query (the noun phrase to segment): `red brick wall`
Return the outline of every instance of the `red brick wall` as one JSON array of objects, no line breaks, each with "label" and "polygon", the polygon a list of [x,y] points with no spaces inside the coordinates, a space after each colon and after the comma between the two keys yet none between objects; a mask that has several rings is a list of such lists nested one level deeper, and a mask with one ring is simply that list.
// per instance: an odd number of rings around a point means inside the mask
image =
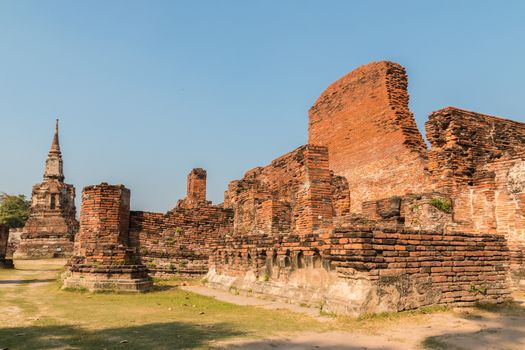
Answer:
[{"label": "red brick wall", "polygon": [[525,152],[525,124],[505,119],[459,109],[454,107],[448,107],[432,113],[426,125],[427,137],[432,146],[429,153],[429,168],[432,172],[434,180],[439,182],[439,187],[452,188],[466,184],[472,185],[475,178],[484,175],[479,173],[486,164],[499,159],[506,155],[511,156]]},{"label": "red brick wall", "polygon": [[[235,213],[234,224],[234,230],[236,234],[249,233],[287,233],[291,232],[303,234],[330,230],[333,224],[334,209],[340,212],[348,212],[349,198],[348,188],[344,180],[336,177],[330,173],[328,165],[328,153],[325,147],[305,145],[274,160],[270,165],[253,169],[247,172],[242,180],[231,182],[225,194],[224,206],[233,209]],[[334,198],[337,202],[334,207]]]},{"label": "red brick wall", "polygon": [[202,206],[190,208],[179,206],[165,214],[133,211],[130,217],[130,235],[131,246],[139,252],[142,263],[146,264],[151,271],[158,274],[165,273],[176,273],[190,275],[207,273],[207,268],[211,242],[217,239],[219,235],[232,231],[233,227],[232,211],[219,206],[203,205]]},{"label": "red brick wall", "polygon": [[338,175],[343,175],[348,179],[352,201],[352,212],[361,212],[362,202],[413,192],[422,192],[427,188],[425,168],[426,147],[412,114],[408,108],[407,79],[404,68],[398,64],[383,61],[370,63],[356,69],[332,84],[323,92],[309,111],[309,144],[328,147],[330,158],[330,169]]},{"label": "red brick wall", "polygon": [[505,239],[502,235],[484,235],[461,233],[444,233],[440,231],[431,231],[363,226],[337,230],[332,233],[321,235],[241,235],[224,237],[218,242],[210,263],[217,273],[232,276],[242,276],[251,269],[260,280],[286,282],[292,273],[301,268],[324,268],[335,272],[341,278],[352,278],[356,272],[363,273],[379,288],[386,286],[398,288],[401,298],[397,307],[398,311],[434,304],[470,305],[477,301],[499,301],[508,300],[510,291],[506,282],[509,260]]},{"label": "red brick wall", "polygon": [[511,252],[511,266],[516,286],[525,278],[525,218],[525,124],[500,118],[449,107],[432,113],[426,125],[427,135],[432,145],[429,155],[429,166],[434,180],[442,190],[450,193],[454,200],[454,220],[457,225],[456,229],[482,233],[496,233],[506,235]]}]

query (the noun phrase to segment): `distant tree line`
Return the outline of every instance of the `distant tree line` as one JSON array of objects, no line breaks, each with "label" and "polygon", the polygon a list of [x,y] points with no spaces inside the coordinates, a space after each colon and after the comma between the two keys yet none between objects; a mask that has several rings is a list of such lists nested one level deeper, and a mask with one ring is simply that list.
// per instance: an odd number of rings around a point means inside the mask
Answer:
[{"label": "distant tree line", "polygon": [[0,193],[0,223],[8,226],[11,228],[16,228],[23,227],[29,216],[30,209],[31,203],[24,195],[11,195],[4,193]]}]

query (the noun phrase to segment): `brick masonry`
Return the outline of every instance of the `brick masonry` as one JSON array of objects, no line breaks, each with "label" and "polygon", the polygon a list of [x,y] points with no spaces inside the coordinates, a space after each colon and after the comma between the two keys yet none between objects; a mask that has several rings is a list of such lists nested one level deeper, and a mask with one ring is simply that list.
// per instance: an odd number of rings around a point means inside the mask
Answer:
[{"label": "brick masonry", "polygon": [[[121,186],[97,185],[84,189],[80,231],[75,242],[75,256],[70,260],[69,271],[73,276],[91,274],[97,283],[125,266],[129,279],[146,279],[146,269],[155,274],[207,275],[210,286],[240,291],[318,306],[324,311],[355,315],[372,312],[407,310],[428,305],[471,305],[476,302],[500,302],[509,300],[511,288],[525,288],[524,249],[525,149],[525,126],[519,123],[449,107],[433,113],[425,126],[431,146],[428,150],[408,108],[407,78],[404,68],[392,62],[375,62],[356,69],[334,83],[321,95],[309,112],[309,143],[277,158],[268,165],[248,170],[242,179],[231,182],[225,192],[223,204],[215,205],[206,200],[206,170],[194,168],[188,176],[187,195],[168,213],[129,212],[129,191]],[[73,278],[77,287],[81,278]]]},{"label": "brick masonry", "polygon": [[113,290],[137,292],[145,291],[151,288],[152,282],[147,273],[146,267],[140,263],[140,260],[134,249],[130,247],[129,227],[130,215],[130,190],[121,185],[110,185],[103,183],[99,185],[85,187],[82,194],[82,201],[80,229],[75,242],[74,253],[68,263],[68,269],[64,276],[64,288],[85,288],[93,291],[104,290]]},{"label": "brick masonry", "polygon": [[202,275],[207,273],[211,242],[221,235],[231,232],[233,225],[233,210],[213,205],[206,198],[206,171],[199,168],[192,170],[188,176],[188,192],[186,197],[178,202],[176,207],[165,214],[148,212],[132,211],[130,215],[130,243],[139,253],[142,261],[154,275],[159,275],[176,273],[189,276]]},{"label": "brick masonry", "polygon": [[407,77],[403,67],[393,62],[374,62],[358,68],[330,85],[320,96],[309,111],[308,143],[328,147],[330,158],[330,170],[347,178],[352,196],[351,212],[359,213],[363,202],[414,192],[421,192],[427,188],[427,175],[425,170],[426,146],[408,107]]},{"label": "brick masonry", "polygon": [[505,272],[508,268],[508,250],[504,236],[497,235],[483,235],[369,226],[364,225],[338,229],[324,235],[267,235],[253,234],[223,237],[211,259],[211,269],[208,278],[212,286],[271,296],[289,301],[293,294],[293,302],[322,307],[323,311],[354,315],[388,311],[400,311],[434,304],[464,306],[480,301],[502,302],[510,298]]}]

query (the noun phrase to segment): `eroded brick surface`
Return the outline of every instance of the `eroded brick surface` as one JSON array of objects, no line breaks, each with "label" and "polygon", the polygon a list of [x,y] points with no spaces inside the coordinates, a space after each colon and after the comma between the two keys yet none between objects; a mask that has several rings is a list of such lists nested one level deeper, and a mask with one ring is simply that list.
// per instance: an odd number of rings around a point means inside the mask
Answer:
[{"label": "eroded brick surface", "polygon": [[[212,283],[220,286],[224,281],[220,275],[231,276],[226,287],[268,295],[270,289],[273,296],[283,298],[293,296],[293,302],[315,305],[320,301],[319,296],[323,294],[327,312],[338,312],[358,315],[366,312],[399,311],[435,304],[471,305],[477,301],[488,301],[501,302],[510,298],[506,277],[508,266],[508,250],[504,236],[455,233],[370,226],[356,226],[352,228],[337,229],[326,235],[265,235],[255,234],[223,237],[218,243],[218,248],[210,262],[213,273],[209,274]],[[340,281],[335,291],[329,285],[317,284],[308,280],[317,278]],[[310,292],[298,292],[305,289]],[[294,275],[303,277],[298,279]]]},{"label": "eroded brick surface", "polygon": [[360,212],[362,202],[415,192],[423,192],[427,186],[425,169],[426,147],[413,116],[408,107],[407,78],[403,66],[390,62],[374,62],[358,68],[330,85],[320,96],[309,111],[308,144],[328,147],[330,158],[330,168],[335,174],[344,176],[348,179],[352,200],[352,212]]},{"label": "eroded brick surface", "polygon": [[[321,307],[324,311],[355,315],[372,312],[397,311],[438,304],[463,306],[479,301],[498,302],[509,300],[511,288],[525,288],[525,128],[524,124],[449,107],[433,113],[426,126],[431,148],[427,149],[408,106],[407,79],[404,68],[392,62],[375,62],[356,69],[334,83],[321,95],[309,112],[309,143],[277,158],[268,165],[248,170],[242,179],[230,182],[222,204],[214,205],[206,199],[206,171],[194,168],[188,176],[187,195],[168,213],[129,212],[129,192],[123,187],[103,185],[89,187],[84,191],[80,230],[75,245],[76,258],[72,259],[70,271],[107,277],[97,264],[114,268],[121,264],[137,278],[145,273],[145,264],[151,273],[207,274],[209,286],[237,290]],[[60,163],[49,162],[50,169],[60,169]]]},{"label": "eroded brick surface", "polygon": [[202,275],[207,273],[211,242],[221,235],[231,232],[233,225],[233,210],[214,205],[206,199],[206,170],[199,168],[193,170],[188,174],[187,196],[178,202],[176,207],[164,214],[160,213],[133,211],[130,215],[130,243],[139,253],[142,261],[152,273],[157,275],[177,273],[183,275]]}]

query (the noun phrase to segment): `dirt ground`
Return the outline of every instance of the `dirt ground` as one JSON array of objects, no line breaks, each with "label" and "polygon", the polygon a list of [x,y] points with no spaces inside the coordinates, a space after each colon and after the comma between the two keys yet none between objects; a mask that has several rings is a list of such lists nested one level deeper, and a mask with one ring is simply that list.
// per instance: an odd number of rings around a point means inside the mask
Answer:
[{"label": "dirt ground", "polygon": [[0,348],[19,349],[226,349],[343,349],[347,350],[362,349],[374,350],[385,349],[450,349],[454,350],[487,349],[525,349],[525,293],[516,293],[516,303],[500,307],[462,308],[447,310],[431,310],[382,315],[361,319],[321,316],[318,310],[210,289],[189,283],[175,283],[152,293],[141,295],[90,294],[60,291],[55,279],[64,261],[56,261],[19,262],[17,270],[0,270]]},{"label": "dirt ground", "polygon": [[[341,350],[364,349],[373,350],[438,349],[467,350],[474,349],[521,350],[525,349],[525,310],[522,306],[525,300],[525,294],[516,293],[516,305],[487,310],[476,308],[458,308],[444,312],[405,316],[390,315],[384,318],[380,317],[359,321],[343,320],[345,331],[325,332],[321,333],[309,332],[287,337],[277,337],[268,339],[248,340],[223,344],[222,348],[263,350],[267,349],[320,349]],[[225,291],[212,290],[201,286],[182,287],[192,292],[216,298],[220,300],[242,305],[252,305],[272,309],[285,309],[311,316],[319,315],[318,310],[239,295],[234,295]],[[336,321],[329,317],[317,316],[319,320],[325,322]]]}]

